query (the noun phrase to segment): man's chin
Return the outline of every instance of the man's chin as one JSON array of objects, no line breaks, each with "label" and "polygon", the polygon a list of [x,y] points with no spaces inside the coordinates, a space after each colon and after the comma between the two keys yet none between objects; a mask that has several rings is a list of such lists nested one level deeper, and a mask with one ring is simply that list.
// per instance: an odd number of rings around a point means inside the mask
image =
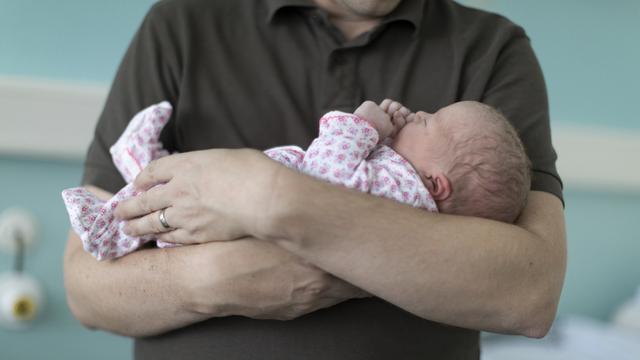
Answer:
[{"label": "man's chin", "polygon": [[342,4],[346,8],[350,10],[353,14],[362,17],[366,17],[373,18],[386,16],[394,10],[402,0],[337,0],[337,2]]}]

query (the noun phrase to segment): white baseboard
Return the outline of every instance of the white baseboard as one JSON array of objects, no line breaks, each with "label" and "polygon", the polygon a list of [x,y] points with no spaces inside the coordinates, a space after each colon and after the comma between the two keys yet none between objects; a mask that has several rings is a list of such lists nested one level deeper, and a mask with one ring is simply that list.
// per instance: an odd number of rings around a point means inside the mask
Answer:
[{"label": "white baseboard", "polygon": [[582,126],[555,126],[552,131],[553,144],[559,155],[557,166],[565,184],[565,188],[592,189],[620,192],[640,192],[640,131],[636,131]]},{"label": "white baseboard", "polygon": [[[14,154],[53,158],[81,159],[85,154],[93,133],[95,123],[103,106],[108,89],[103,85],[87,85],[14,78],[0,78],[0,154]],[[640,192],[640,131],[630,131],[578,126],[554,126],[553,131],[554,145],[559,154],[558,167],[566,188],[596,189],[610,191]]]},{"label": "white baseboard", "polygon": [[0,154],[11,154],[73,159],[81,159],[85,154],[89,143],[92,138],[95,125],[106,98],[108,88],[103,85],[72,84],[64,82],[46,81],[32,79],[0,77]]}]

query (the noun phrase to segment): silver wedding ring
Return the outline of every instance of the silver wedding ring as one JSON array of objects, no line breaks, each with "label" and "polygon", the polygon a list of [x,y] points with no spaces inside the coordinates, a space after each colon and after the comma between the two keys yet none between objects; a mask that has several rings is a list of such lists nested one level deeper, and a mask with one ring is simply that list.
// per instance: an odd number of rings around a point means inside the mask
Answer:
[{"label": "silver wedding ring", "polygon": [[165,212],[167,208],[163,208],[159,213],[159,220],[162,226],[166,229],[171,229],[171,227],[167,221],[166,219]]}]

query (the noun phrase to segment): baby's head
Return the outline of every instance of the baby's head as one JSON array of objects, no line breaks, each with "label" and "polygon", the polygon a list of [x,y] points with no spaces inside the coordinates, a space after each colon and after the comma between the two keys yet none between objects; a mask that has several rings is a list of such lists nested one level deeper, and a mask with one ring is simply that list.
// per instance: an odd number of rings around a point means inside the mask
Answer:
[{"label": "baby's head", "polygon": [[411,116],[406,126],[402,128],[393,141],[391,147],[410,162],[418,172],[426,186],[437,203],[441,212],[455,214],[489,218],[510,223],[516,220],[525,204],[530,187],[530,164],[517,133],[503,115],[491,107],[477,102],[465,101],[452,104],[439,110],[433,114],[418,112]]}]

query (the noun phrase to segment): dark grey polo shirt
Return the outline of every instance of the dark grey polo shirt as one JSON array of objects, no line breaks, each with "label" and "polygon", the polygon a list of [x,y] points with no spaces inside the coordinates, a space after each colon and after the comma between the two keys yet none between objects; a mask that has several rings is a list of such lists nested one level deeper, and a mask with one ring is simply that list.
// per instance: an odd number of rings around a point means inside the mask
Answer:
[{"label": "dark grey polo shirt", "polygon": [[[262,149],[291,143],[305,148],[317,134],[319,116],[330,110],[352,111],[365,99],[377,101],[390,97],[415,110],[433,111],[459,100],[480,100],[501,110],[519,131],[533,165],[533,190],[547,191],[562,199],[562,186],[555,167],[556,155],[551,145],[547,96],[539,65],[523,30],[501,16],[467,8],[446,0],[405,0],[374,29],[349,42],[309,0],[167,0],[153,6],[128,49],[116,77],[87,156],[83,181],[114,192],[125,184],[112,163],[108,150],[136,112],[154,103],[169,99],[176,110],[161,139],[169,150],[183,152],[200,149],[249,147]],[[233,317],[213,319],[159,336],[135,340],[136,359],[477,359],[479,355],[478,333],[421,319],[376,298],[349,301],[291,321],[272,321]]]}]

